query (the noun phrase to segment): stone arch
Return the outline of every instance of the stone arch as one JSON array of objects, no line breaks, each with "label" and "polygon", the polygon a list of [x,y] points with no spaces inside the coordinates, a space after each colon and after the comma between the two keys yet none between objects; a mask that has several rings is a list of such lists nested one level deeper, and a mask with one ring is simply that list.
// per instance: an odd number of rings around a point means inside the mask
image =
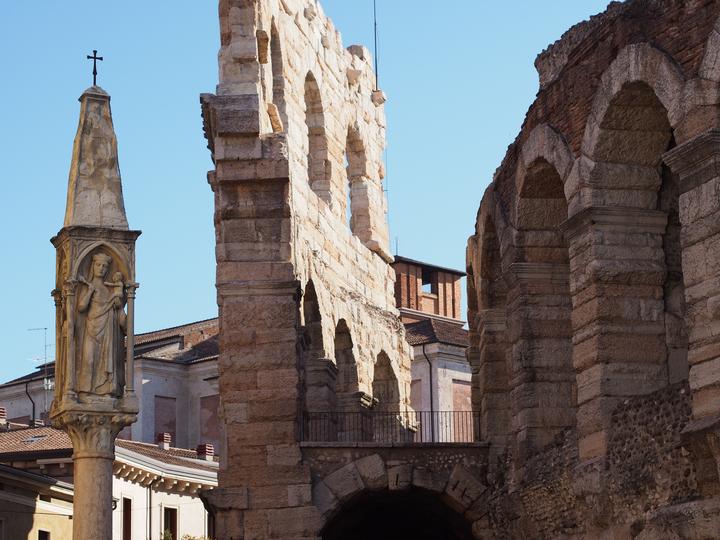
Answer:
[{"label": "stone arch", "polygon": [[[516,177],[519,194],[523,191],[528,169],[540,160],[544,161],[554,168],[561,180],[563,187],[575,160],[573,153],[565,139],[561,134],[548,124],[540,124],[532,130],[523,144],[520,152],[519,171]],[[566,199],[569,198],[566,192]]]},{"label": "stone arch", "polygon": [[[356,459],[315,480],[313,487],[313,502],[321,514],[321,537],[325,540],[364,538],[424,538],[422,534],[433,530],[438,525],[442,526],[435,538],[472,540],[472,523],[486,514],[485,506],[482,496],[486,488],[477,470],[461,464],[440,460],[441,466],[426,464],[419,460],[409,463],[401,463],[396,458],[392,464],[378,452]],[[399,520],[406,528],[400,533],[387,529],[387,520],[366,519],[376,507],[365,506],[371,500],[387,504],[389,508],[395,507],[395,501],[401,501],[416,514],[421,513],[433,518],[442,518],[435,525],[425,520],[417,523],[418,529],[409,530],[413,520]],[[359,509],[370,526],[377,525],[378,529],[356,531],[363,536],[351,536],[357,532],[342,526],[357,524],[348,509]],[[428,456],[428,462],[432,461],[432,456]],[[430,507],[422,503],[430,502]]]},{"label": "stone arch", "polygon": [[331,165],[328,156],[328,145],[324,107],[320,90],[316,79],[312,72],[307,72],[304,85],[305,121],[307,132],[307,165],[309,185],[318,196],[327,203],[330,204]]},{"label": "stone arch", "polygon": [[375,404],[374,406],[375,410],[383,412],[397,412],[400,408],[400,391],[398,379],[389,356],[385,351],[381,351],[377,356],[374,367],[372,386],[372,396]]},{"label": "stone arch", "polygon": [[574,425],[576,394],[575,374],[572,363],[572,302],[569,285],[569,250],[560,226],[569,218],[564,183],[572,164],[572,155],[562,137],[548,126],[538,126],[523,145],[516,173],[517,196],[515,201],[513,245],[506,250],[507,268],[506,322],[508,346],[507,376],[513,420],[511,442],[516,467],[521,467],[531,455],[553,442],[558,433]]},{"label": "stone arch", "polygon": [[354,351],[354,344],[351,332],[345,319],[340,319],[337,324],[335,331],[334,348],[335,360],[337,368],[337,376],[336,391],[338,398],[338,406],[339,410],[354,410],[353,404],[353,396],[356,396],[360,390],[359,386],[358,367]]},{"label": "stone arch", "polygon": [[[681,293],[682,275],[675,270],[667,272],[680,256],[679,223],[668,226],[678,203],[676,182],[662,160],[663,154],[674,145],[674,129],[681,120],[684,79],[673,59],[647,44],[635,44],[622,50],[603,75],[587,122],[581,156],[573,171],[582,187],[582,203],[573,207],[566,231],[571,242],[573,275],[579,277],[573,282],[575,340],[573,357],[578,379],[578,414],[579,448],[581,460],[605,454],[612,409],[624,399],[656,391],[668,384],[670,358],[682,365],[683,303],[675,301]],[[622,229],[621,241],[614,236]],[[636,352],[643,350],[642,359]]]},{"label": "stone arch", "polygon": [[[600,85],[595,94],[590,114],[588,118],[582,143],[582,154],[595,160],[595,151],[605,149],[607,144],[598,143],[605,129],[610,125],[623,121],[620,109],[610,110],[613,105],[618,105],[617,98],[624,86],[643,83],[651,89],[660,105],[665,109],[669,126],[676,127],[682,116],[682,100],[685,80],[681,70],[674,60],[663,52],[647,43],[627,45],[619,53],[602,75]],[[640,123],[641,118],[627,118],[626,121]],[[632,101],[619,104],[632,107]],[[655,154],[652,149],[648,149],[653,159]],[[645,144],[637,150],[645,150]]]},{"label": "stone arch", "polygon": [[116,248],[111,245],[104,242],[94,242],[84,248],[76,260],[71,272],[72,279],[79,279],[82,271],[86,270],[90,257],[96,252],[103,252],[111,257],[115,266],[111,267],[109,272],[120,271],[123,275],[125,281],[134,281],[135,276],[131,274],[132,266],[128,262],[125,255],[121,254]]},{"label": "stone arch", "polygon": [[336,410],[336,400],[335,389],[338,370],[334,362],[326,356],[323,334],[322,316],[314,283],[311,279],[306,285],[303,296],[303,347],[304,387],[304,410],[310,422],[309,431],[314,434],[319,426],[314,424],[320,423],[327,418],[316,418],[317,415],[326,415]]}]

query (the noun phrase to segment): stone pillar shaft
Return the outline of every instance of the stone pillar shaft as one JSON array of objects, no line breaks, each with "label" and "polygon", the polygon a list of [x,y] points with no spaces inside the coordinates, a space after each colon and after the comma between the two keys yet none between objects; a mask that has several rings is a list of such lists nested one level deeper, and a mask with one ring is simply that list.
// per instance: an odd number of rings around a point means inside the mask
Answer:
[{"label": "stone pillar shaft", "polygon": [[480,426],[482,440],[487,440],[496,445],[501,446],[507,445],[510,431],[510,411],[507,366],[507,354],[508,346],[506,338],[505,309],[484,309],[479,315],[479,345],[470,345],[467,355],[473,371],[473,410],[481,411]]},{"label": "stone pillar shaft", "polygon": [[680,210],[683,275],[685,283],[686,308],[689,337],[688,362],[690,366],[689,380],[693,398],[693,418],[720,416],[720,130],[712,130],[674,149],[665,155],[665,160],[680,178]]},{"label": "stone pillar shaft", "polygon": [[508,284],[507,305],[507,337],[509,344],[509,381],[513,420],[512,429],[515,435],[515,451],[516,462],[520,467],[529,456],[551,442],[559,431],[573,425],[575,416],[573,393],[574,375],[571,365],[571,350],[570,300],[568,292],[568,272],[566,264],[543,263],[512,263],[505,275]]},{"label": "stone pillar shaft", "polygon": [[74,497],[73,504],[75,509],[82,509],[82,513],[76,511],[73,522],[73,540],[96,540],[102,538],[112,539],[112,501],[113,458],[103,457],[74,457]]},{"label": "stone pillar shaft", "polygon": [[573,299],[573,363],[577,378],[577,386],[579,449],[581,460],[604,456],[607,449],[607,432],[613,410],[624,398],[653,392],[667,384],[663,289],[665,274],[663,239],[667,219],[663,212],[630,208],[588,208],[573,216],[564,226],[569,243],[571,276],[570,288]]}]

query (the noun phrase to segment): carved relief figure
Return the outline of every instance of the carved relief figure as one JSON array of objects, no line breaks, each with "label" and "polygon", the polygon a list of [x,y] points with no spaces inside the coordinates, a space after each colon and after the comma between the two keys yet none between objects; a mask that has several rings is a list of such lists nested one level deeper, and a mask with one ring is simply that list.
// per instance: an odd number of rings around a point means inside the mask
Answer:
[{"label": "carved relief figure", "polygon": [[78,312],[85,315],[78,320],[78,341],[77,392],[100,395],[121,395],[124,384],[124,371],[123,354],[126,319],[123,309],[124,301],[124,285],[121,272],[114,272],[113,281],[105,281],[113,259],[104,253],[97,253],[92,256],[88,278],[80,278],[83,285],[78,297]]}]

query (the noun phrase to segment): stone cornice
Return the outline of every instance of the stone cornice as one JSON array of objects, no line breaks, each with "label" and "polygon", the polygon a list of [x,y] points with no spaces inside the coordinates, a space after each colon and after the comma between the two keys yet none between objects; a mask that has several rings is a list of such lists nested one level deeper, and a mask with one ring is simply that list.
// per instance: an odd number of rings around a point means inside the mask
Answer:
[{"label": "stone cornice", "polygon": [[520,263],[516,262],[510,264],[508,268],[503,274],[503,278],[510,288],[519,283],[546,282],[558,284],[567,284],[569,277],[569,265],[560,263]]},{"label": "stone cornice", "polygon": [[560,228],[568,240],[578,235],[589,226],[608,227],[620,227],[629,233],[645,232],[661,234],[665,232],[667,224],[667,215],[662,211],[628,207],[589,207],[580,211],[561,224]]},{"label": "stone cornice", "polygon": [[685,193],[714,178],[720,177],[720,130],[712,129],[698,136],[669,151],[663,155],[663,160],[680,178],[680,194]]},{"label": "stone cornice", "polygon": [[497,332],[501,332],[506,330],[506,312],[505,308],[491,308],[480,311],[478,314],[479,325],[486,331]]},{"label": "stone cornice", "polygon": [[130,468],[140,469],[145,472],[157,476],[200,485],[204,487],[213,487],[217,485],[217,471],[219,468],[219,463],[212,461],[202,461],[202,464],[213,468],[217,470],[200,469],[190,466],[191,460],[188,460],[189,465],[185,466],[163,462],[123,447],[117,446],[115,450],[116,454],[115,459],[117,464],[123,464]]}]

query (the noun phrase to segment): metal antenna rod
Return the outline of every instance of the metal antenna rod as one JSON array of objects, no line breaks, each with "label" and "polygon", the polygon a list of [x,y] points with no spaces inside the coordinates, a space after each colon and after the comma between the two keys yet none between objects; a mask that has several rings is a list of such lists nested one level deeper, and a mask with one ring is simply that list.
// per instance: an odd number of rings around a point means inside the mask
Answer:
[{"label": "metal antenna rod", "polygon": [[47,327],[39,327],[37,328],[31,328],[27,331],[38,331],[42,330],[44,335],[43,359],[44,379],[43,383],[44,393],[44,409],[47,414],[48,408],[48,393],[49,387],[47,353]]},{"label": "metal antenna rod", "polygon": [[374,29],[374,43],[375,77],[375,90],[379,90],[378,64],[379,66],[378,49],[378,31],[377,16],[376,1],[378,0],[373,0]]}]

